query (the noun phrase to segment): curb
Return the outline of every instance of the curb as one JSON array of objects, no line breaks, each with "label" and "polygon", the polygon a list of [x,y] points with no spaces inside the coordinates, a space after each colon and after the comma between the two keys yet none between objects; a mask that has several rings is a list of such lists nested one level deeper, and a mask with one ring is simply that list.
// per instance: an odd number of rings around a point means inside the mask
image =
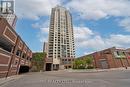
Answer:
[{"label": "curb", "polygon": [[103,72],[115,71],[120,70],[130,70],[130,68],[127,69],[123,68],[114,68],[112,69],[105,69],[93,70],[66,70],[69,72],[75,72],[79,73],[77,72],[81,73],[79,72],[84,73],[90,73]]}]

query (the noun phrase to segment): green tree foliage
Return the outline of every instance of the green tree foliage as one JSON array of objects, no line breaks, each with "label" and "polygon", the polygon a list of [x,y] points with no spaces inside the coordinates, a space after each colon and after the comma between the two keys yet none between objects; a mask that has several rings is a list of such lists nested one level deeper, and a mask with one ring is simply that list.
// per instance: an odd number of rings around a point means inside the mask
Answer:
[{"label": "green tree foliage", "polygon": [[91,56],[87,56],[86,58],[85,56],[85,61],[88,69],[89,69],[93,68],[93,64],[92,66],[93,62],[93,57]]},{"label": "green tree foliage", "polygon": [[80,59],[76,59],[73,64],[74,67],[72,68],[79,69],[84,69],[85,67],[85,61]]},{"label": "green tree foliage", "polygon": [[38,52],[40,53],[34,53],[33,56],[32,60],[37,61],[43,61],[46,56],[46,53]]},{"label": "green tree foliage", "polygon": [[93,58],[90,56],[89,56],[85,58],[86,63],[89,67],[93,62]]},{"label": "green tree foliage", "polygon": [[93,64],[93,60],[92,56],[87,56],[82,59],[76,59],[73,63],[73,68],[76,69],[83,69],[88,68],[89,69],[93,68],[92,62]]},{"label": "green tree foliage", "polygon": [[43,70],[44,64],[45,60],[44,62],[46,55],[46,53],[40,52],[39,53],[35,53],[33,54],[32,63],[32,71],[38,71]]}]

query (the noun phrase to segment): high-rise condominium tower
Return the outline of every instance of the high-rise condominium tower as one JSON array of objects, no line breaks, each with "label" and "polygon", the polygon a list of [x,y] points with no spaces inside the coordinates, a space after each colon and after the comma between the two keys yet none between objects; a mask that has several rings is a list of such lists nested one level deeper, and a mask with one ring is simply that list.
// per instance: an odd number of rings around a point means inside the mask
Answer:
[{"label": "high-rise condominium tower", "polygon": [[72,67],[71,64],[75,57],[75,52],[74,41],[73,28],[72,21],[72,17],[68,10],[67,11],[64,7],[58,6],[54,7],[56,8],[52,8],[51,17],[49,33],[49,39],[48,43],[49,41],[48,48],[48,55],[46,59],[46,70],[58,70],[62,65],[62,69],[64,65],[65,68],[70,68]]}]

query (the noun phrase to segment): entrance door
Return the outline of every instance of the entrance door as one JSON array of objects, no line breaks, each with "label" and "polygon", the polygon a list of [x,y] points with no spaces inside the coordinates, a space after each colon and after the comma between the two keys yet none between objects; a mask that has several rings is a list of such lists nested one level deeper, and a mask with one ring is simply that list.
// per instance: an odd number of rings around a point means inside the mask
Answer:
[{"label": "entrance door", "polygon": [[46,63],[46,71],[51,71],[52,65],[52,63]]},{"label": "entrance door", "polygon": [[109,68],[107,60],[106,59],[104,60],[100,60],[100,64],[102,69],[108,69]]},{"label": "entrance door", "polygon": [[29,66],[23,66],[21,65],[19,70],[19,74],[29,72]]}]

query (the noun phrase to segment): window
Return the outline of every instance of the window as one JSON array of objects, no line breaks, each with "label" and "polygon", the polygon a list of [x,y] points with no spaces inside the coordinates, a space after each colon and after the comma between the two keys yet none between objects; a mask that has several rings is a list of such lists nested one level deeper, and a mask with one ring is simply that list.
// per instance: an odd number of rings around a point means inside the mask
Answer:
[{"label": "window", "polygon": [[16,55],[20,57],[22,52],[23,51],[17,50]]},{"label": "window", "polygon": [[67,60],[70,61],[71,61],[71,59]]},{"label": "window", "polygon": [[120,51],[117,51],[117,55],[120,55],[119,52]]},{"label": "window", "polygon": [[27,57],[27,60],[30,60],[30,57]]},{"label": "window", "polygon": [[22,58],[25,58],[26,56],[25,52],[22,56]]},{"label": "window", "polygon": [[18,63],[18,61],[16,60],[14,65],[17,65]]},{"label": "window", "polygon": [[123,52],[123,55],[125,55],[125,52]]},{"label": "window", "polygon": [[13,47],[12,45],[8,45],[5,43],[1,41],[0,42],[0,48],[6,51],[11,52]]},{"label": "window", "polygon": [[119,51],[115,51],[114,54],[116,58],[125,58],[125,52]]}]

